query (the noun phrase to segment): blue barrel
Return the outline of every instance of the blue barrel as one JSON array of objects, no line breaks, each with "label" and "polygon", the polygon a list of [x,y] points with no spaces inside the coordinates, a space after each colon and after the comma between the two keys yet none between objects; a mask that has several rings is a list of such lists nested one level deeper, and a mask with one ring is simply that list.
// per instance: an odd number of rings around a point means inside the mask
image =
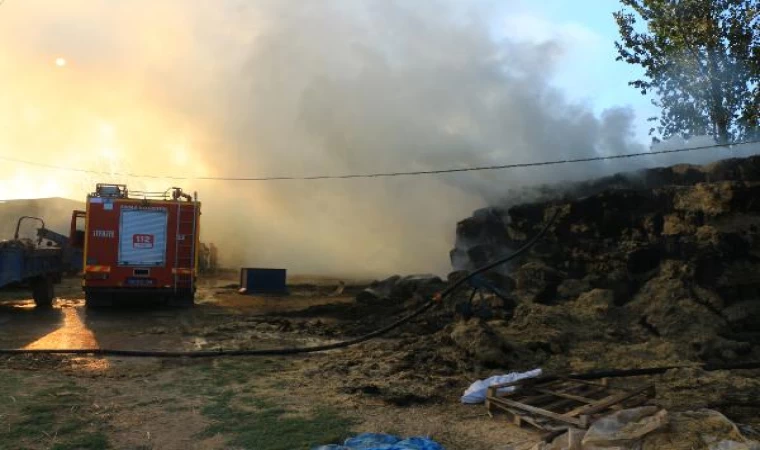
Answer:
[{"label": "blue barrel", "polygon": [[240,287],[246,289],[247,294],[287,294],[286,277],[287,279],[286,269],[254,268],[241,268]]}]

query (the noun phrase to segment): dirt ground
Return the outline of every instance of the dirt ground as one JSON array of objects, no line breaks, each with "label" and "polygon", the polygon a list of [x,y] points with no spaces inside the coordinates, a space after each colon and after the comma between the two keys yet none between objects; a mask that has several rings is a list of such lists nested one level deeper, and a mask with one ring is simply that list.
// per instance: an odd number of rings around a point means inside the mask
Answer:
[{"label": "dirt ground", "polygon": [[[540,438],[539,433],[510,425],[504,416],[489,417],[482,405],[461,405],[459,398],[471,382],[497,374],[540,367],[555,374],[570,370],[647,367],[680,362],[670,357],[652,358],[662,344],[654,338],[620,348],[601,340],[584,352],[560,352],[529,342],[531,334],[500,336],[482,322],[455,318],[446,308],[437,308],[384,336],[346,349],[289,357],[233,357],[204,359],[63,357],[45,355],[0,357],[0,449],[237,449],[280,450],[308,449],[319,444],[336,443],[357,432],[383,432],[407,436],[430,436],[450,450],[517,450],[531,448]],[[239,294],[233,276],[201,280],[195,308],[179,309],[135,301],[93,311],[85,308],[78,280],[66,280],[58,288],[53,310],[36,310],[26,291],[4,291],[0,297],[0,348],[99,348],[149,350],[201,350],[299,347],[327,343],[364,334],[391,323],[416,306],[420,299],[363,304],[354,299],[367,282],[351,282],[341,287],[339,280],[304,277],[290,280],[288,296],[257,297]],[[657,392],[653,402],[672,411],[713,408],[749,429],[760,429],[757,395],[760,390],[759,371],[705,372],[700,369],[677,369],[655,377],[616,380],[612,383],[628,386],[654,382]],[[556,314],[541,314],[542,323],[529,325],[537,332],[563,329]],[[504,339],[514,343],[510,348],[493,347]]]},{"label": "dirt ground", "polygon": [[[71,449],[90,448],[141,449],[229,449],[290,450],[337,442],[359,431],[431,436],[449,449],[487,449],[528,448],[539,438],[537,434],[508,425],[504,419],[490,419],[482,406],[462,406],[457,399],[470,380],[464,375],[430,378],[428,395],[410,394],[426,380],[385,380],[380,369],[375,380],[340,373],[339,365],[363,365],[381,349],[385,355],[389,345],[404,347],[404,334],[353,348],[297,357],[190,359],[64,357],[56,356],[17,356],[0,358],[0,449]],[[76,279],[57,287],[58,298],[52,311],[36,310],[24,291],[3,292],[0,307],[0,348],[104,348],[169,350],[244,348],[269,348],[312,345],[341,338],[341,331],[362,332],[350,315],[335,313],[349,309],[360,286],[351,283],[340,291],[337,280],[292,279],[289,296],[257,297],[239,295],[231,278],[203,280],[194,309],[176,309],[147,304],[124,304],[97,311],[86,310]],[[405,384],[407,392],[398,391]]]}]

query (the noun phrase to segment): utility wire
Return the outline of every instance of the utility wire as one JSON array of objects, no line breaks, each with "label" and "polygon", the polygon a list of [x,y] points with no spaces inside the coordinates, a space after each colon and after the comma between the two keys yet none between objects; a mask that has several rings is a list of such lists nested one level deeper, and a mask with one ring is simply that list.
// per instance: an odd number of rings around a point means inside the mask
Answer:
[{"label": "utility wire", "polygon": [[753,144],[760,144],[760,140],[751,140],[727,144],[715,144],[692,147],[615,155],[545,161],[539,162],[518,163],[460,168],[396,172],[386,172],[359,174],[331,175],[301,176],[244,177],[202,177],[180,176],[163,176],[123,172],[110,172],[61,166],[1,156],[1,160],[45,168],[65,171],[149,179],[224,181],[279,181],[312,180],[347,179],[429,175],[452,173],[521,168],[601,161],[697,151],[723,147],[730,149],[737,146]]}]

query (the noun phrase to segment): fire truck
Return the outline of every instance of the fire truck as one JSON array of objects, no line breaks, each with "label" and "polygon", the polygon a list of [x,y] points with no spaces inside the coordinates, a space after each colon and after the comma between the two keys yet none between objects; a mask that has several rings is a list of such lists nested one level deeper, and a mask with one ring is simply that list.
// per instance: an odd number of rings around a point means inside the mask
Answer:
[{"label": "fire truck", "polygon": [[74,211],[71,234],[76,235],[78,229],[84,240],[84,258],[83,287],[87,307],[108,306],[115,299],[129,300],[149,297],[179,306],[193,306],[196,288],[198,260],[200,203],[195,192],[192,196],[175,186],[162,193],[131,192],[123,184],[97,184],[95,192],[87,195],[86,212]]}]

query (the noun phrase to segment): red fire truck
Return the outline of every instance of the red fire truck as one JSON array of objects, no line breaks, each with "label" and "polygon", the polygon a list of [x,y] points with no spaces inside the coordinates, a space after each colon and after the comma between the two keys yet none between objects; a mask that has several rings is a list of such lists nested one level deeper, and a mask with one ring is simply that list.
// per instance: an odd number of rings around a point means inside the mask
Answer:
[{"label": "red fire truck", "polygon": [[189,306],[193,304],[196,287],[198,260],[200,203],[197,199],[197,192],[192,196],[183,192],[181,188],[173,187],[163,193],[129,192],[126,185],[116,184],[98,184],[94,193],[88,195],[84,220],[84,270],[83,287],[87,306],[98,306],[110,304],[116,298],[132,299],[148,297],[164,300],[171,304]]}]

